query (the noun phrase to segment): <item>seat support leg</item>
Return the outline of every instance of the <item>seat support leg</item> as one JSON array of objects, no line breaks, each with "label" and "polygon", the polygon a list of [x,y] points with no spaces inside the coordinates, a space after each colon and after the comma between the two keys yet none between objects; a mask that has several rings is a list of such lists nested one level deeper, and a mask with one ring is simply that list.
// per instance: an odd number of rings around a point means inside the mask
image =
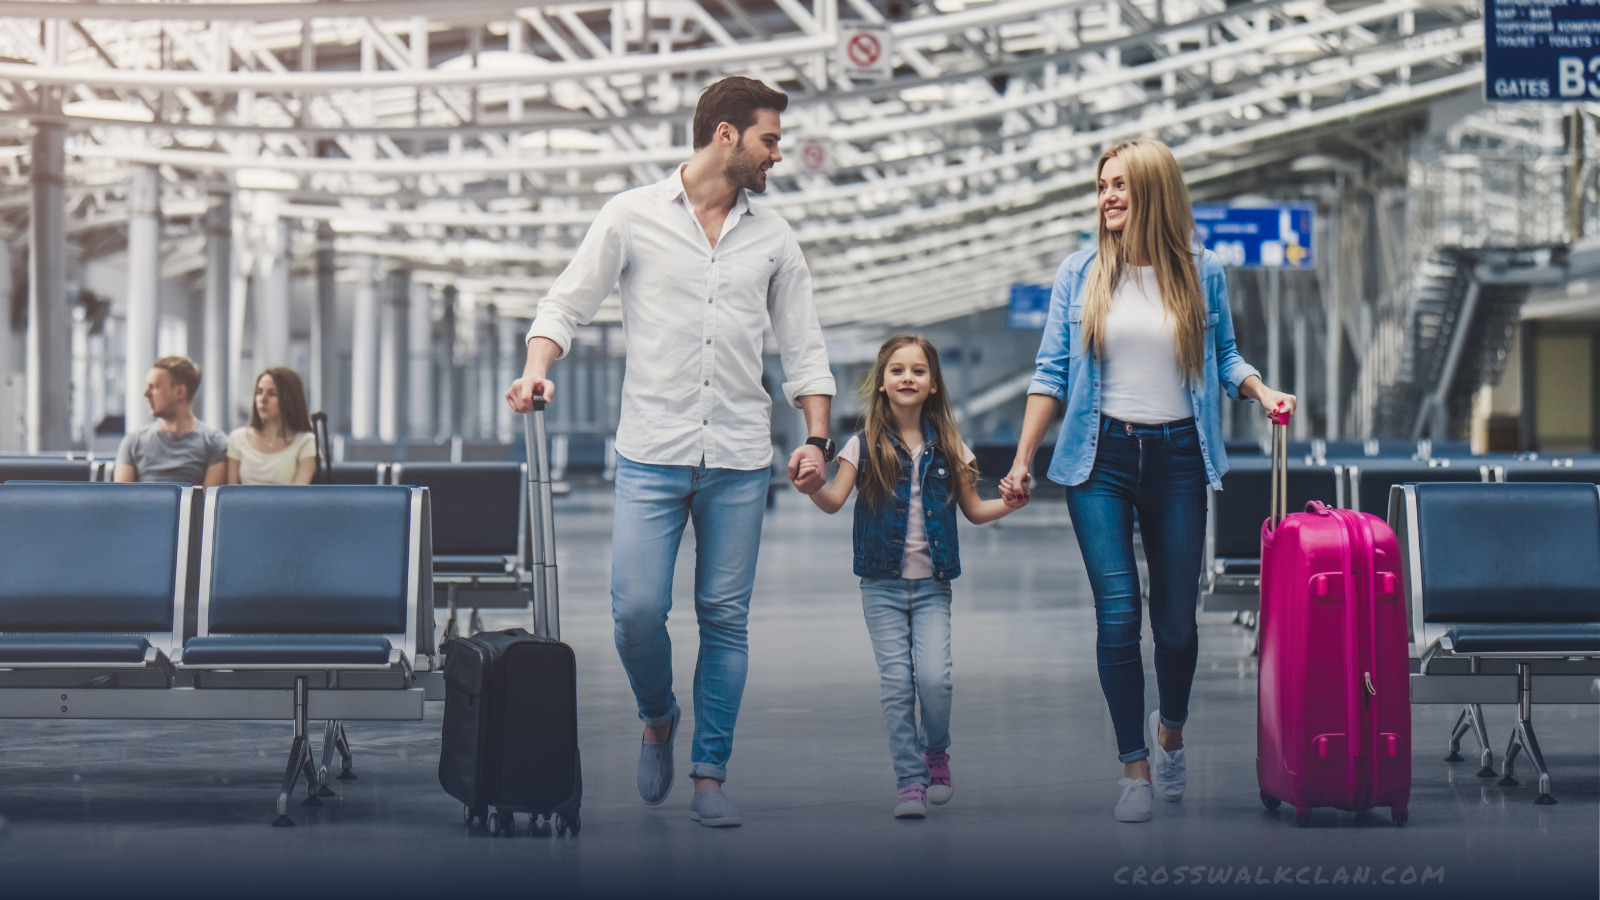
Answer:
[{"label": "seat support leg", "polygon": [[441,645],[446,645],[450,642],[460,637],[457,615],[457,584],[451,583],[446,586],[447,594],[447,620]]},{"label": "seat support leg", "polygon": [[341,757],[341,773],[336,777],[340,780],[353,780],[357,778],[352,769],[352,755],[342,722],[338,722],[335,734],[335,746]]},{"label": "seat support leg", "polygon": [[1552,805],[1557,802],[1550,793],[1551,784],[1547,766],[1544,760],[1531,723],[1531,666],[1527,663],[1518,663],[1518,718],[1512,732],[1503,769],[1505,775],[1498,783],[1505,786],[1515,786],[1519,783],[1512,777],[1514,758],[1518,751],[1526,751],[1538,774],[1539,795],[1535,803],[1539,805]]},{"label": "seat support leg", "polygon": [[288,799],[304,769],[308,768],[310,763],[310,750],[307,739],[306,702],[306,677],[300,676],[295,679],[293,694],[294,736],[284,777],[276,803],[277,818],[271,823],[276,827],[294,826],[295,822],[287,815]]},{"label": "seat support leg", "polygon": [[1459,752],[1461,739],[1470,731],[1480,746],[1480,770],[1477,777],[1493,777],[1497,774],[1492,767],[1492,752],[1489,748],[1489,743],[1481,704],[1465,704],[1452,730],[1449,745],[1449,753],[1444,760],[1454,762],[1464,759]]},{"label": "seat support leg", "polygon": [[484,631],[484,626],[478,610],[475,606],[471,611],[469,619],[469,630],[475,634]]},{"label": "seat support leg", "polygon": [[329,772],[337,733],[340,723],[336,720],[328,720],[325,727],[322,748],[321,760],[316,772],[316,778],[319,796],[332,796],[336,793],[329,788]]}]

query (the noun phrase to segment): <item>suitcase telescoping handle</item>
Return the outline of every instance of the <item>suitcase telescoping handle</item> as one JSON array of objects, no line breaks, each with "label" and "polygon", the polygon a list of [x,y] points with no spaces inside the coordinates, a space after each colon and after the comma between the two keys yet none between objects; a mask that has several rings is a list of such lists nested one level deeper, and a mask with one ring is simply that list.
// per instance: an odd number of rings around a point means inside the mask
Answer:
[{"label": "suitcase telescoping handle", "polygon": [[541,384],[532,398],[533,409],[523,417],[527,452],[527,504],[531,525],[531,590],[536,636],[555,641],[560,641],[558,586],[553,517],[552,489],[544,419],[545,400]]},{"label": "suitcase telescoping handle", "polygon": [[1269,530],[1275,530],[1287,515],[1287,456],[1288,430],[1291,414],[1280,407],[1270,412],[1271,426],[1271,504]]}]

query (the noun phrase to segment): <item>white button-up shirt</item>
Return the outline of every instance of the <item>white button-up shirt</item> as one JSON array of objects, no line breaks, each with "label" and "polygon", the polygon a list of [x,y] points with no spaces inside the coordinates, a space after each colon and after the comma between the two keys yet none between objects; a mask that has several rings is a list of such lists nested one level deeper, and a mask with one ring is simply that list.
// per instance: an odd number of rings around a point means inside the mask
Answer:
[{"label": "white button-up shirt", "polygon": [[765,328],[771,323],[787,379],[782,391],[790,404],[807,395],[833,395],[836,391],[812,297],[809,271],[788,222],[770,210],[752,204],[741,188],[714,249],[701,227],[683,185],[681,167],[662,182],[622,192],[604,204],[572,260],[540,303],[527,338],[547,337],[567,353],[577,324],[590,323],[612,287],[620,282],[626,365],[616,449],[621,456],[638,463],[752,470],[771,466],[771,399],[761,383]]}]

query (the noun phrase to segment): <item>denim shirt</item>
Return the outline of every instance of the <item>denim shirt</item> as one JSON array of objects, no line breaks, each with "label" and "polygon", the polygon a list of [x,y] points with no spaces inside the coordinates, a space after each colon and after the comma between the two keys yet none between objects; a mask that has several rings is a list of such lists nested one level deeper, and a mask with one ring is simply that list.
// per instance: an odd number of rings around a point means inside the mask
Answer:
[{"label": "denim shirt", "polygon": [[[1052,481],[1066,485],[1082,484],[1093,470],[1101,421],[1101,364],[1094,354],[1083,352],[1083,293],[1088,271],[1098,252],[1092,249],[1076,252],[1063,261],[1055,277],[1048,316],[1028,393],[1050,395],[1066,406],[1053,457],[1047,475]],[[1240,383],[1259,372],[1242,359],[1236,348],[1223,266],[1215,254],[1206,249],[1199,256],[1199,275],[1207,309],[1205,352],[1201,379],[1189,382],[1191,401],[1208,482],[1218,490],[1228,467],[1220,426],[1220,387],[1237,400]]]},{"label": "denim shirt", "polygon": [[[896,480],[894,496],[875,506],[858,491],[853,520],[854,572],[859,577],[896,578],[901,576],[908,525],[910,486],[913,462],[908,451],[897,437],[891,436],[901,464],[901,477]],[[925,422],[923,426],[924,451],[919,458],[922,507],[935,581],[948,582],[961,575],[955,505],[952,501],[953,473],[931,427]],[[861,434],[863,467],[871,451]]]}]

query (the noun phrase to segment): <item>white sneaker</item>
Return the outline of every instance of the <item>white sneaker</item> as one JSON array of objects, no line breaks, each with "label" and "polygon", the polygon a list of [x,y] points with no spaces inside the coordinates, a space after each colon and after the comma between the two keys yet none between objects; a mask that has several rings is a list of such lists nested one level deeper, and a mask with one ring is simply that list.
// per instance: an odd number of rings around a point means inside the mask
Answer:
[{"label": "white sneaker", "polygon": [[1119,800],[1113,811],[1114,817],[1117,821],[1133,823],[1150,821],[1153,801],[1152,783],[1143,779],[1130,779],[1125,777],[1120,779],[1121,793]]},{"label": "white sneaker", "polygon": [[894,809],[894,817],[898,819],[920,819],[926,817],[926,787],[918,782],[898,790],[898,802]]},{"label": "white sneaker", "polygon": [[1176,802],[1182,799],[1186,788],[1186,770],[1185,751],[1181,748],[1170,753],[1162,748],[1157,740],[1160,722],[1160,711],[1153,711],[1149,721],[1152,749],[1151,759],[1152,767],[1152,777],[1155,789],[1168,802]]}]

